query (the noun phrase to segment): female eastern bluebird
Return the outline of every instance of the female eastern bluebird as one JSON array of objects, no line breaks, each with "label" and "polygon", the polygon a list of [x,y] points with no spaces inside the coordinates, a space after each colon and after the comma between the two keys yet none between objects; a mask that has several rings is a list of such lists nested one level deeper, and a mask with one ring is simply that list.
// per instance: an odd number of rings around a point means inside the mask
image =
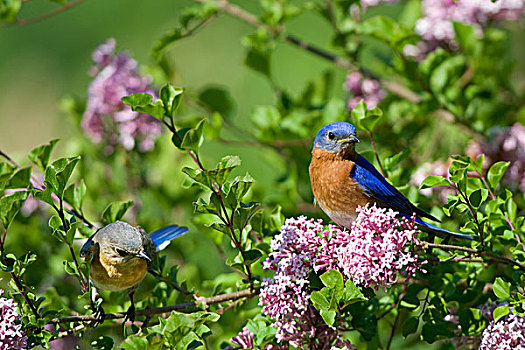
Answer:
[{"label": "female eastern bluebird", "polygon": [[[133,296],[136,289],[144,277],[157,251],[164,249],[173,239],[188,231],[188,228],[175,225],[168,226],[155,231],[148,235],[124,222],[117,221],[100,229],[88,239],[81,249],[80,256],[92,255],[90,274],[90,281],[97,289],[113,291],[127,290],[130,298],[131,304],[126,314],[126,319],[134,320],[134,314],[135,310]],[[103,322],[104,314],[103,309],[99,307],[97,314],[97,321]]]},{"label": "female eastern bluebird", "polygon": [[473,239],[470,235],[453,232],[446,230],[422,221],[421,216],[436,221],[440,220],[413,205],[406,197],[389,183],[375,168],[372,164],[356,152],[355,145],[359,141],[356,136],[356,130],[354,126],[345,122],[336,122],[327,125],[320,129],[316,136],[309,171],[312,189],[316,201],[324,212],[336,223],[341,226],[350,229],[353,221],[357,218],[356,207],[374,203],[382,207],[392,208],[402,216],[409,218],[415,213],[417,215],[416,222],[421,229],[435,233],[444,234],[467,239]]}]

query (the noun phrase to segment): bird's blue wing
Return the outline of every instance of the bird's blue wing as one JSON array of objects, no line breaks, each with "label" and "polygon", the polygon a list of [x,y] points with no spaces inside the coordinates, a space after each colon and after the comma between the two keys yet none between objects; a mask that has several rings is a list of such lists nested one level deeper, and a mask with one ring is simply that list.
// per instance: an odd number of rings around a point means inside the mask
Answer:
[{"label": "bird's blue wing", "polygon": [[149,236],[155,244],[157,248],[157,250],[161,250],[165,248],[169,243],[173,239],[187,232],[189,228],[176,225],[171,225],[166,227],[165,227],[152,232]]},{"label": "bird's blue wing", "polygon": [[350,173],[350,177],[364,190],[367,195],[382,202],[383,202],[399,213],[411,215],[415,212],[417,215],[433,218],[427,213],[416,207],[400,192],[387,181],[377,170],[373,165],[360,155],[358,155],[356,159],[355,164]]}]

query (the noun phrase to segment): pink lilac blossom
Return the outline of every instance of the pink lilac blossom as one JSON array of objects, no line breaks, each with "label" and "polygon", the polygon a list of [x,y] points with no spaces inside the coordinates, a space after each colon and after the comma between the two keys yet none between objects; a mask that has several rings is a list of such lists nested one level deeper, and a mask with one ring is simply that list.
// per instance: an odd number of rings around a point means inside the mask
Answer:
[{"label": "pink lilac blossom", "polygon": [[383,89],[381,89],[379,82],[376,80],[365,78],[361,72],[353,72],[347,75],[346,80],[343,86],[345,90],[351,92],[352,96],[347,103],[349,110],[352,110],[362,99],[366,102],[368,110],[377,106],[386,95]]},{"label": "pink lilac blossom", "polygon": [[416,24],[415,31],[422,37],[423,41],[416,45],[407,45],[403,51],[406,55],[415,57],[417,59],[423,59],[426,54],[432,51],[437,47],[445,44],[453,49],[457,49],[457,45],[453,26],[453,22],[458,22],[473,25],[480,37],[483,35],[483,29],[491,21],[519,20],[523,17],[524,4],[524,0],[499,0],[495,1],[489,0],[422,0],[422,7],[423,17],[418,20]]},{"label": "pink lilac blossom", "polygon": [[525,318],[519,316],[511,312],[510,314],[501,319],[497,322],[491,322],[487,328],[483,332],[481,338],[481,342],[479,350],[505,350],[510,349],[521,350],[525,350]]},{"label": "pink lilac blossom", "polygon": [[253,348],[253,344],[254,334],[249,331],[245,326],[242,331],[236,336],[232,337],[229,341],[229,342],[239,346],[240,349],[249,349]]},{"label": "pink lilac blossom", "polygon": [[504,128],[500,127],[493,128],[489,132],[487,139],[477,142],[472,142],[466,150],[467,155],[476,160],[481,154],[485,154],[484,169],[488,169],[491,165],[499,161],[509,161],[510,164],[505,174],[504,181],[514,189],[519,189],[525,192],[525,128],[519,123],[515,123],[513,126]]},{"label": "pink lilac blossom", "polygon": [[418,243],[416,236],[419,232],[415,227],[414,220],[398,219],[396,212],[374,206],[358,207],[359,214],[350,231],[344,230],[333,224],[324,229],[321,220],[308,219],[304,216],[287,219],[281,229],[281,233],[272,239],[270,256],[263,264],[263,268],[277,271],[273,277],[263,281],[259,304],[263,306],[262,313],[273,319],[277,332],[276,337],[279,342],[287,342],[296,347],[301,347],[305,339],[315,339],[325,346],[319,349],[352,349],[353,345],[340,339],[336,330],[324,323],[310,303],[309,276],[312,270],[319,273],[332,269],[336,269],[341,272],[345,280],[350,279],[355,283],[365,286],[388,287],[395,283],[398,272],[410,277],[415,275],[418,270],[425,272],[421,267],[427,261],[419,261],[418,256],[408,251],[411,242]]},{"label": "pink lilac blossom", "polygon": [[112,153],[115,146],[121,145],[127,150],[131,150],[136,147],[141,151],[150,151],[154,146],[154,141],[160,134],[162,130],[160,122],[155,118],[146,114],[134,112],[121,101],[122,97],[136,93],[147,93],[154,96],[154,92],[151,88],[151,79],[140,75],[137,68],[137,62],[130,58],[128,54],[115,52],[116,43],[114,39],[110,39],[95,49],[92,55],[95,64],[90,71],[94,78],[89,88],[88,93],[87,107],[82,120],[82,126],[88,136],[96,143],[104,142],[107,146],[106,153]]},{"label": "pink lilac blossom", "polygon": [[[11,299],[0,297],[0,346],[0,350],[12,350],[23,349],[27,347],[27,339],[22,330],[22,325],[20,322],[20,317],[15,309],[16,303]],[[0,288],[0,296],[4,293]]]}]

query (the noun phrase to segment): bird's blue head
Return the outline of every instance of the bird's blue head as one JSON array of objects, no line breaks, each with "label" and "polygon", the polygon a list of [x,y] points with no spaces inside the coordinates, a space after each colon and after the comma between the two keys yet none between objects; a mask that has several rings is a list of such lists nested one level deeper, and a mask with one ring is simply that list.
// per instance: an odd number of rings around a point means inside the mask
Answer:
[{"label": "bird's blue head", "polygon": [[314,143],[314,149],[318,149],[331,152],[338,153],[342,151],[354,150],[355,143],[359,142],[356,136],[356,129],[352,124],[345,122],[335,122],[325,126],[318,131]]}]

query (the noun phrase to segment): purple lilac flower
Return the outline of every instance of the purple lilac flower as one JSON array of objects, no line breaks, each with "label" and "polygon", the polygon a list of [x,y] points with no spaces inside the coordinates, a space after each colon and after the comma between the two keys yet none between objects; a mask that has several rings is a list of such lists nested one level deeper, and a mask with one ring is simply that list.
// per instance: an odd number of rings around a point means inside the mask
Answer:
[{"label": "purple lilac flower", "polygon": [[491,322],[487,328],[483,332],[481,338],[481,344],[478,350],[505,350],[510,349],[525,350],[525,318],[519,316],[511,312],[510,314],[501,319],[497,322]]},{"label": "purple lilac flower", "polygon": [[404,50],[404,53],[417,59],[423,59],[426,54],[432,51],[437,47],[445,44],[454,49],[458,47],[454,39],[455,35],[453,27],[453,22],[458,22],[473,25],[480,37],[483,35],[483,29],[490,21],[520,20],[523,16],[524,4],[524,0],[499,0],[495,1],[489,0],[423,0],[422,5],[423,17],[417,21],[415,29],[418,34],[422,36],[423,41],[416,45],[407,45]]},{"label": "purple lilac flower", "polygon": [[499,161],[509,161],[510,165],[506,172],[504,179],[513,189],[519,189],[525,192],[525,128],[520,123],[516,123],[511,127],[497,127],[490,130],[487,139],[477,142],[472,142],[467,149],[466,154],[475,159],[481,154],[485,154],[484,168],[487,169],[493,164]]},{"label": "purple lilac flower", "polygon": [[242,349],[249,349],[253,348],[253,344],[254,334],[249,331],[245,326],[242,331],[236,336],[232,337],[229,341],[229,342],[239,346],[241,350]]},{"label": "purple lilac flower", "polygon": [[263,268],[277,271],[273,277],[263,281],[259,303],[263,306],[262,313],[272,318],[277,329],[276,339],[280,342],[287,341],[295,347],[300,347],[307,338],[316,339],[328,349],[352,349],[353,345],[340,339],[337,331],[324,323],[310,303],[309,276],[312,271],[321,272],[332,269],[336,269],[341,272],[345,280],[350,279],[356,284],[388,287],[395,283],[398,271],[408,277],[414,276],[417,270],[425,272],[421,267],[427,261],[419,261],[418,256],[409,252],[409,245],[413,242],[418,243],[416,236],[419,231],[415,229],[414,220],[398,219],[396,212],[374,206],[358,207],[359,214],[350,231],[344,230],[333,224],[324,229],[321,220],[308,219],[304,216],[287,219],[281,229],[281,233],[272,239],[270,256],[263,264]]},{"label": "purple lilac flower", "polygon": [[[27,339],[22,330],[22,325],[20,322],[20,317],[15,309],[16,303],[11,299],[0,297],[0,346],[0,350],[12,350],[23,349],[27,347]],[[0,288],[0,296],[5,292]]]},{"label": "purple lilac flower", "polygon": [[114,39],[110,39],[96,48],[92,56],[95,64],[90,71],[94,78],[89,88],[88,94],[87,107],[82,120],[82,126],[88,136],[96,143],[104,142],[107,146],[106,152],[111,153],[116,145],[121,145],[127,150],[131,150],[137,147],[141,151],[147,151],[153,149],[155,139],[159,136],[162,130],[160,122],[153,117],[146,114],[134,112],[121,101],[122,97],[136,93],[147,93],[154,96],[154,92],[151,88],[151,79],[140,75],[137,68],[137,62],[129,57],[127,53],[115,53],[116,43]]},{"label": "purple lilac flower", "polygon": [[382,90],[378,81],[364,77],[362,73],[358,72],[354,72],[347,75],[344,85],[344,89],[351,92],[352,96],[348,101],[348,109],[351,110],[363,99],[366,103],[369,110],[377,106],[382,99],[386,96],[384,90]]}]

